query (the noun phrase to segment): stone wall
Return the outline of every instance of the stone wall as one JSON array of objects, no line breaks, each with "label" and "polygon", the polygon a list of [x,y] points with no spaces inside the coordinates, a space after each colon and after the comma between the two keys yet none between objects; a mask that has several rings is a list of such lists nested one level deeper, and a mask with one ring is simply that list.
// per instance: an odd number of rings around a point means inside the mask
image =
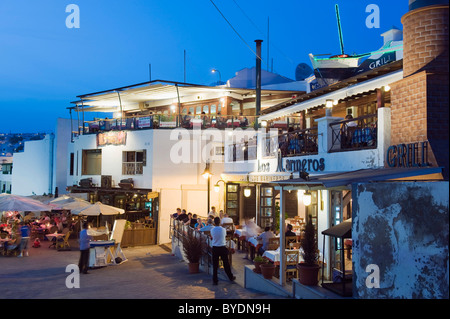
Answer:
[{"label": "stone wall", "polygon": [[[448,203],[449,186],[448,182],[395,182],[387,183],[354,184],[353,189],[353,225],[352,229],[354,278],[353,283],[353,294],[355,298],[370,299],[397,299],[405,298],[410,299],[421,298],[432,299],[449,298],[449,226]],[[377,277],[379,286],[375,285]]]}]

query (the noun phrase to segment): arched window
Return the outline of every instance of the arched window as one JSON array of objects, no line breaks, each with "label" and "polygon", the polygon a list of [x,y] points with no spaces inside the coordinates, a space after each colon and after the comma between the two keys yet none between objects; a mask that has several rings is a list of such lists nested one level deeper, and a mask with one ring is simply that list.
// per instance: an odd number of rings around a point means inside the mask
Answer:
[{"label": "arched window", "polygon": [[189,110],[189,111],[192,115],[195,114],[194,107],[190,107]]},{"label": "arched window", "polygon": [[201,114],[202,110],[201,106],[197,106],[196,109],[196,114],[199,115]]},{"label": "arched window", "polygon": [[216,105],[211,105],[210,112],[210,114],[214,114],[215,116],[216,112]]},{"label": "arched window", "polygon": [[203,108],[203,112],[205,112],[205,114],[209,114],[209,106],[208,105],[204,105]]}]

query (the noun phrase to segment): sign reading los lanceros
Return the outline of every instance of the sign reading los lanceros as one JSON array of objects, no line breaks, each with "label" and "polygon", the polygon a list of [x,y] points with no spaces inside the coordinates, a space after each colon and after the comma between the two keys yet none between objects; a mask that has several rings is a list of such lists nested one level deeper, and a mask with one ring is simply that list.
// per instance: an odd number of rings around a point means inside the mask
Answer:
[{"label": "sign reading los lanceros", "polygon": [[[325,170],[325,159],[323,158],[313,159],[309,158],[293,159],[295,158],[285,160],[284,167],[283,164],[283,159],[279,151],[277,158],[276,172],[291,172],[312,171],[317,172]],[[258,172],[271,172],[270,163],[258,163]]]},{"label": "sign reading los lanceros", "polygon": [[111,131],[109,132],[101,133],[97,134],[97,147],[108,145],[126,145],[126,140],[127,132],[125,131]]}]

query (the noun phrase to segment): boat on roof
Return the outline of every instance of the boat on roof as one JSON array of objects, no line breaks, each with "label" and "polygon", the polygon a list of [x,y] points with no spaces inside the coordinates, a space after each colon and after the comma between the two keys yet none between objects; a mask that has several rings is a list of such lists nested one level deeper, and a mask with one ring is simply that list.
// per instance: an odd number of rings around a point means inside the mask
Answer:
[{"label": "boat on roof", "polygon": [[328,57],[321,57],[324,55],[317,55],[309,54],[314,71],[315,80],[311,84],[311,91],[326,86],[328,86],[358,74],[384,65],[399,60],[403,58],[403,46],[402,31],[394,27],[390,30],[382,34],[384,38],[384,43],[382,47],[375,51],[362,54],[356,54],[350,55],[345,53],[344,49],[342,33],[340,22],[338,5],[336,5],[336,13],[338,24],[339,37],[341,49],[341,54]]}]

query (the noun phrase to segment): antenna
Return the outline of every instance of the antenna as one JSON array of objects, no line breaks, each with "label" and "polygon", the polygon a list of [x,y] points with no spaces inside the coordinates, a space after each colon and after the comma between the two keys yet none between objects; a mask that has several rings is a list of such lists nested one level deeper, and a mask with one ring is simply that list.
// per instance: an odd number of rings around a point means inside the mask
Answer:
[{"label": "antenna", "polygon": [[337,21],[338,27],[339,37],[341,52],[342,56],[344,53],[344,48],[342,32],[339,13],[339,8],[337,4],[336,3],[335,8]]}]

